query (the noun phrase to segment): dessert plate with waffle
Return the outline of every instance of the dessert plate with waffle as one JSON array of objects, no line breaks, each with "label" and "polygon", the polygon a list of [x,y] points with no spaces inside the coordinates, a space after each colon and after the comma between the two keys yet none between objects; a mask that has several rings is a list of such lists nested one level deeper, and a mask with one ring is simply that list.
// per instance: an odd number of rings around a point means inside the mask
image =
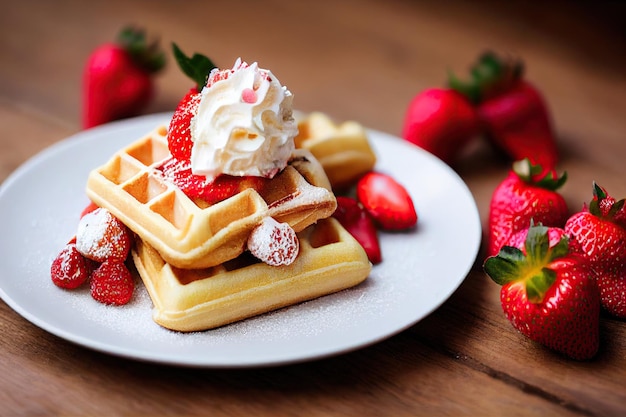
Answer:
[{"label": "dessert plate with waffle", "polygon": [[[290,144],[298,130],[290,114],[291,94],[268,72],[237,62],[230,75],[219,74],[219,81],[240,81],[236,69],[249,67],[256,85],[254,101],[263,101],[263,88],[277,88],[274,119],[266,113],[261,124],[273,127],[258,133],[252,125],[225,140],[218,153],[207,138],[221,134],[210,122],[192,122],[194,156],[187,158],[171,148],[173,114],[159,114],[116,122],[82,132],[41,152],[15,171],[0,188],[0,220],[3,224],[0,294],[5,302],[32,323],[64,339],[107,353],[138,359],[189,366],[216,367],[250,367],[299,362],[346,352],[380,341],[418,322],[444,302],[465,278],[479,250],[480,224],[477,209],[469,190],[453,170],[433,156],[393,136],[361,127],[355,122],[336,126],[324,114],[316,113],[301,119],[299,139]],[[77,215],[92,202],[121,221],[133,233],[132,245],[125,263],[133,271],[134,291],[130,300],[117,307],[93,300],[88,283],[71,291],[55,286],[50,279],[50,265],[71,236],[76,236],[76,246],[82,249],[95,232],[77,232]],[[420,213],[419,226],[405,232],[379,234],[384,261],[372,266],[358,241],[332,216],[337,204],[334,192],[374,166],[402,180]],[[254,179],[215,200],[205,186],[225,176]],[[211,117],[219,112],[208,103],[195,110]],[[442,246],[458,256],[444,263]],[[456,207],[447,209],[445,202],[454,195]],[[250,148],[262,149],[260,155],[248,156]],[[250,92],[236,96],[250,102]],[[352,171],[340,169],[341,165],[352,167]]]}]

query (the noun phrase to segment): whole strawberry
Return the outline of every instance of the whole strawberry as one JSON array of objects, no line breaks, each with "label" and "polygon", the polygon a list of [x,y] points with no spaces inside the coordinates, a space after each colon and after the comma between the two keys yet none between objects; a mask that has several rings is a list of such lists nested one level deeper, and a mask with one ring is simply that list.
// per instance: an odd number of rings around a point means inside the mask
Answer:
[{"label": "whole strawberry", "polygon": [[600,296],[588,263],[579,255],[570,253],[567,236],[563,236],[557,243],[550,244],[548,229],[543,226],[530,226],[523,250],[509,246],[504,246],[497,256],[489,257],[484,264],[484,270],[494,281],[502,286],[500,296],[502,308],[507,318],[515,328],[530,339],[576,360],[584,360],[592,358],[598,352],[599,344]]},{"label": "whole strawberry", "polygon": [[113,305],[123,305],[128,303],[132,298],[134,290],[134,281],[132,275],[123,261],[112,259],[103,262],[91,275],[90,288],[90,293],[94,299],[104,304]]},{"label": "whole strawberry", "polygon": [[116,42],[105,43],[94,50],[88,58],[83,71],[83,109],[82,122],[83,128],[88,128],[115,120],[138,115],[149,103],[154,93],[154,86],[153,75],[165,66],[165,54],[159,49],[158,41],[148,44],[144,31],[130,26],[121,31]]},{"label": "whole strawberry", "polygon": [[471,80],[463,82],[453,76],[450,79],[450,87],[465,95],[474,106],[483,131],[492,144],[514,161],[529,158],[533,164],[538,164],[549,170],[554,169],[560,158],[548,108],[540,91],[523,77],[524,70],[522,61],[514,59],[503,59],[491,51],[481,55],[471,69]]},{"label": "whole strawberry", "polygon": [[480,133],[480,123],[475,109],[466,97],[451,88],[430,88],[420,92],[412,99],[407,108],[403,124],[402,137],[412,143],[433,154],[449,164],[454,163],[465,146]]},{"label": "whole strawberry", "polygon": [[566,172],[559,177],[554,171],[545,172],[540,166],[531,164],[529,160],[525,159],[514,164],[507,177],[494,190],[490,203],[488,221],[488,240],[487,257],[496,255],[505,242],[515,233],[529,227],[532,221],[536,224],[540,223],[545,226],[563,227],[569,215],[567,205],[562,195],[557,192],[567,179]]},{"label": "whole strawberry", "polygon": [[593,198],[588,206],[581,211],[572,215],[565,224],[565,230],[573,242],[573,248],[591,264],[601,295],[602,305],[606,311],[615,316],[626,319],[626,211],[624,199],[617,201],[607,193],[605,189],[594,183]]}]

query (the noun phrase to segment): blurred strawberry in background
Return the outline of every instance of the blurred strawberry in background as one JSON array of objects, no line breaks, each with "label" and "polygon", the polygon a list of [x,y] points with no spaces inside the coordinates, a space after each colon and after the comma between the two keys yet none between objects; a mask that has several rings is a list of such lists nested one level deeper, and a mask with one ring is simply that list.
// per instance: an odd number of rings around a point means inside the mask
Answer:
[{"label": "blurred strawberry in background", "polygon": [[82,127],[88,128],[112,121],[138,115],[146,108],[154,94],[154,75],[164,67],[166,61],[164,52],[160,48],[158,39],[149,43],[144,30],[131,26],[123,29],[119,34],[115,42],[107,42],[97,47],[88,57],[83,72],[82,98],[83,102]]}]

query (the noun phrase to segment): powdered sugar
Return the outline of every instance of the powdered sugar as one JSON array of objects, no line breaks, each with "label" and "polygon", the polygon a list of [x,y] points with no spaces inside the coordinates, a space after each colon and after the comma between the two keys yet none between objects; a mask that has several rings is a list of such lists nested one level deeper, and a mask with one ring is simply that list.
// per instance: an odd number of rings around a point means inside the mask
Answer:
[{"label": "powdered sugar", "polygon": [[83,256],[96,261],[101,262],[108,258],[113,257],[124,259],[127,253],[128,243],[124,241],[127,237],[123,228],[124,227],[107,209],[99,208],[82,217],[79,222],[76,237],[76,248]]},{"label": "powdered sugar", "polygon": [[252,232],[247,243],[248,248],[253,255],[267,264],[272,266],[289,265],[294,262],[299,252],[299,241],[295,231],[286,223],[280,223],[271,217],[265,217],[262,221]]}]

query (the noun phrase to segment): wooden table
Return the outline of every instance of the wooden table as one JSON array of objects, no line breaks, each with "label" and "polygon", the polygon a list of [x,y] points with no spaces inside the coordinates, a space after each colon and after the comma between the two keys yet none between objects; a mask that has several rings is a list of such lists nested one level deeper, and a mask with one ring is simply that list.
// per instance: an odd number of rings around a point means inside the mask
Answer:
[{"label": "wooden table", "polygon": [[[570,179],[562,191],[573,211],[590,198],[594,179],[618,197],[626,196],[626,117],[624,6],[602,2],[554,2],[548,5],[501,2],[411,1],[329,1],[305,2],[273,0],[262,2],[82,1],[66,0],[53,2],[26,0],[5,5],[0,16],[0,122],[5,132],[1,138],[0,181],[32,155],[80,130],[80,74],[88,53],[130,21],[160,35],[164,46],[176,40],[185,50],[203,52],[225,67],[241,56],[273,70],[295,95],[298,110],[322,110],[338,121],[352,119],[379,130],[399,135],[406,105],[415,93],[427,87],[442,85],[448,68],[462,73],[484,48],[515,52],[526,60],[529,78],[542,89],[550,105],[563,157],[559,168],[568,172]],[[408,415],[528,415],[617,416],[626,413],[626,323],[603,315],[601,350],[594,360],[580,363],[563,358],[529,341],[514,330],[501,312],[498,287],[481,271],[482,255],[460,288],[437,311],[402,333],[367,348],[323,360],[280,367],[229,370],[179,368],[124,359],[84,348],[47,333],[21,317],[3,302],[0,307],[0,415]],[[491,194],[510,166],[481,142],[454,167],[473,192],[484,226]],[[190,84],[172,62],[157,79],[158,93],[146,113],[171,111]]]}]

